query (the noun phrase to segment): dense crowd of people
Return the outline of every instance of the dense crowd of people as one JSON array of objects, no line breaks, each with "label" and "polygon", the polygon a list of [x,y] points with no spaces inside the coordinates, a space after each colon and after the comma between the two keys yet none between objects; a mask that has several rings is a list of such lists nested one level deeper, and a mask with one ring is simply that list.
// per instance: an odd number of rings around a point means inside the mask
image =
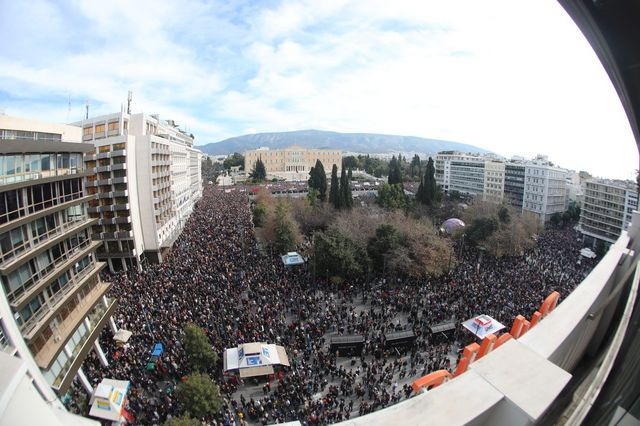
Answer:
[{"label": "dense crowd of people", "polygon": [[[292,365],[270,382],[233,379],[222,376],[222,363],[212,366],[209,372],[220,387],[224,400],[223,408],[212,418],[201,419],[206,424],[266,424],[297,420],[305,424],[327,424],[371,412],[412,396],[411,381],[437,369],[456,369],[456,352],[473,338],[459,327],[459,323],[483,312],[509,326],[517,314],[529,317],[553,289],[565,297],[587,274],[595,263],[579,256],[580,245],[573,230],[549,230],[540,237],[537,246],[523,256],[496,259],[463,244],[456,247],[459,263],[444,277],[418,280],[376,279],[370,282],[347,282],[337,286],[323,281],[313,283],[306,267],[285,268],[279,257],[266,255],[256,242],[247,192],[209,187],[162,264],[145,266],[142,272],[131,271],[108,277],[113,283],[112,295],[119,305],[114,317],[117,327],[134,332],[125,349],[114,346],[112,330],[105,329],[100,340],[109,360],[109,367],[102,367],[93,351],[82,366],[94,387],[103,377],[130,380],[129,411],[139,424],[162,424],[167,418],[183,412],[175,397],[175,384],[190,373],[181,343],[184,326],[191,321],[206,331],[214,350],[221,358],[225,349],[247,342],[265,342],[284,345]],[[364,350],[359,357],[342,357],[328,349],[331,335],[364,335]],[[402,330],[413,331],[418,338],[408,350],[385,349],[384,333]],[[148,371],[149,352],[157,341],[164,344],[161,369]],[[431,334],[430,325],[456,320],[458,327],[450,334]]]}]

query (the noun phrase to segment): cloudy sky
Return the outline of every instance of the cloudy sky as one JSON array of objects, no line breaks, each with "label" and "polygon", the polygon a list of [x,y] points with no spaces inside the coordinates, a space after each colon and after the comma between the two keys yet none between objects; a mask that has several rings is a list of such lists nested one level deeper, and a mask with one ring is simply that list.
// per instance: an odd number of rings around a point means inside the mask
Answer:
[{"label": "cloudy sky", "polygon": [[587,42],[555,0],[430,1],[376,0],[143,1],[60,1],[0,0],[0,110],[6,114],[67,123],[83,118],[85,100],[89,99],[91,116],[120,110],[129,90],[133,91],[132,112],[158,113],[165,119],[171,118],[195,134],[198,145],[248,133],[308,129],[411,135],[469,143],[505,155],[533,156],[541,152],[561,166],[612,178],[631,178],[638,167],[638,155],[626,117],[608,77]]}]

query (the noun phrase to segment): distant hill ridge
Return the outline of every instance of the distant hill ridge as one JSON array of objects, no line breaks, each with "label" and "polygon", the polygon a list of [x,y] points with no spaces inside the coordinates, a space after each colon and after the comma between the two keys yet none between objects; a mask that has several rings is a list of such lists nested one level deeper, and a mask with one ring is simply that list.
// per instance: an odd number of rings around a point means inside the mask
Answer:
[{"label": "distant hill ridge", "polygon": [[467,152],[488,153],[488,150],[475,146],[451,141],[423,138],[419,137],[364,133],[344,133],[314,130],[303,130],[299,131],[249,134],[230,138],[219,142],[198,146],[204,153],[212,155],[222,155],[265,147],[272,149],[280,149],[295,145],[311,149],[328,148],[340,149],[346,152],[369,153],[389,153],[410,152],[434,154],[440,151],[453,150]]}]

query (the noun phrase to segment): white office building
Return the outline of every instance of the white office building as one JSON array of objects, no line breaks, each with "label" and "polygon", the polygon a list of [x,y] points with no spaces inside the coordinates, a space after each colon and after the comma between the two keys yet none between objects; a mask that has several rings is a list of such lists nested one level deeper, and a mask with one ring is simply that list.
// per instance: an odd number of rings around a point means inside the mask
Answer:
[{"label": "white office building", "polygon": [[437,154],[435,163],[436,171],[436,181],[446,193],[458,192],[469,196],[482,196],[483,200],[500,203],[504,201],[521,210],[535,214],[542,223],[549,221],[552,215],[557,212],[565,212],[567,205],[567,170],[552,165],[545,156],[537,156],[534,160],[514,159],[507,161],[492,155],[471,154],[453,151],[445,151]]},{"label": "white office building", "polygon": [[501,161],[487,160],[484,167],[484,183],[483,194],[484,200],[499,203],[501,203],[504,197],[505,187],[505,163]]},{"label": "white office building", "polygon": [[523,207],[523,211],[532,213],[539,217],[541,223],[548,222],[554,213],[561,213],[565,211],[567,206],[567,182],[566,184],[567,170],[553,166],[544,158],[538,157],[532,161],[525,164],[525,173]]},{"label": "white office building", "polygon": [[474,196],[483,194],[485,183],[485,164],[486,158],[478,154],[472,154],[453,151],[444,151],[437,153],[435,161],[435,173],[436,183],[441,186],[445,193],[450,193],[456,191],[460,193]]},{"label": "white office building", "polygon": [[141,262],[161,262],[163,252],[170,247],[180,233],[195,204],[202,197],[202,186],[200,170],[201,152],[193,147],[193,137],[182,130],[171,120],[163,121],[157,115],[135,114],[121,112],[87,119],[73,124],[82,128],[83,141],[94,145],[95,153],[85,158],[87,168],[95,173],[89,177],[89,190],[100,198],[91,205],[89,213],[100,221],[93,229],[93,239],[105,241],[103,247],[98,253],[99,259],[107,261],[111,270],[119,270],[140,267]]}]

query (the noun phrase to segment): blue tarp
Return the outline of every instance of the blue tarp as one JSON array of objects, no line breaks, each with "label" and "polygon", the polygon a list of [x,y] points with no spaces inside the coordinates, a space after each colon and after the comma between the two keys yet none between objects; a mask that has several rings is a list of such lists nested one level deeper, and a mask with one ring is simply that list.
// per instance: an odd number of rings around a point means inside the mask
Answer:
[{"label": "blue tarp", "polygon": [[154,347],[151,355],[154,356],[159,356],[162,354],[163,350],[163,345],[160,343],[156,343]]}]

